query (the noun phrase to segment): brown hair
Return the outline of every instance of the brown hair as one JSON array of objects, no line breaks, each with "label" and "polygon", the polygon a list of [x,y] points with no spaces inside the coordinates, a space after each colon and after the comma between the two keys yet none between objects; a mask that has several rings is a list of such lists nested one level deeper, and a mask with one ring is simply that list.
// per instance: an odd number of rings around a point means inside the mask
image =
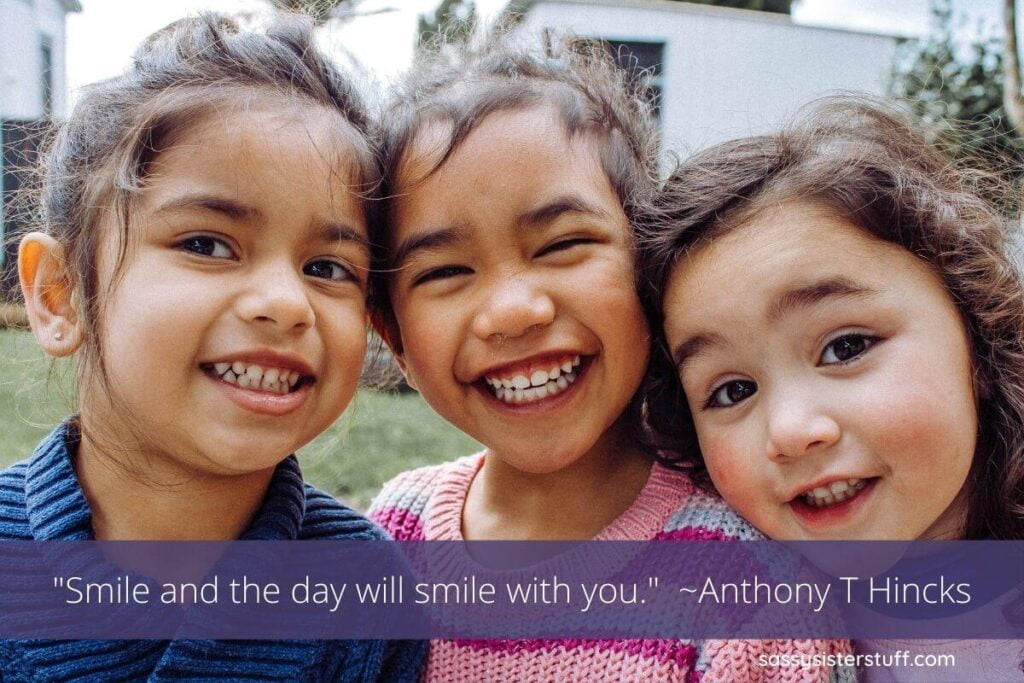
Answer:
[{"label": "brown hair", "polygon": [[[232,20],[213,13],[172,23],[148,37],[134,55],[132,67],[123,75],[86,88],[69,119],[59,127],[41,158],[37,224],[64,247],[75,296],[81,305],[85,334],[83,364],[94,364],[101,381],[105,375],[100,345],[101,301],[97,271],[97,257],[103,223],[115,217],[119,231],[119,253],[114,273],[119,271],[131,239],[131,208],[144,184],[148,165],[184,131],[202,122],[209,115],[248,105],[260,97],[277,96],[293,102],[335,110],[349,123],[355,158],[355,186],[368,193],[378,186],[379,172],[371,140],[375,138],[370,116],[353,86],[314,46],[311,19],[297,15],[279,14],[264,32],[242,31]],[[373,202],[363,203],[368,212]]]},{"label": "brown hair", "polygon": [[506,27],[498,27],[479,39],[466,43],[451,42],[435,45],[417,56],[415,66],[398,88],[382,128],[383,192],[385,200],[380,222],[371,228],[371,240],[376,246],[374,271],[378,280],[371,302],[379,328],[395,324],[387,294],[389,208],[394,201],[398,174],[417,135],[429,123],[448,123],[450,130],[446,148],[430,172],[437,172],[487,115],[511,109],[524,109],[542,104],[554,104],[570,136],[596,132],[600,142],[600,161],[632,227],[641,206],[647,203],[656,185],[657,135],[652,123],[650,103],[640,75],[618,67],[604,44],[575,37],[544,34],[542,43],[526,44]]},{"label": "brown hair", "polygon": [[793,123],[776,134],[742,139],[710,148],[678,166],[642,221],[641,258],[642,295],[657,339],[644,389],[644,410],[650,432],[667,462],[706,475],[693,424],[680,382],[663,337],[662,292],[679,258],[742,224],[762,210],[788,200],[810,201],[824,206],[874,236],[907,249],[938,274],[960,312],[969,337],[976,388],[979,437],[967,485],[968,507],[965,538],[1018,539],[1024,537],[1024,298],[1021,275],[1010,254],[1019,223],[1006,217],[1015,211],[1016,199],[998,173],[964,169],[953,163],[901,113],[877,100],[850,96],[825,99],[811,106]]}]

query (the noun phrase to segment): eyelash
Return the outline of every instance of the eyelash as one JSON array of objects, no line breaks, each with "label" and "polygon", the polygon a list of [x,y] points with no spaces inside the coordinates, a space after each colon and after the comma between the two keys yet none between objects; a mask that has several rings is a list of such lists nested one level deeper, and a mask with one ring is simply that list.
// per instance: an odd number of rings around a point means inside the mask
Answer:
[{"label": "eyelash", "polygon": [[[859,333],[845,333],[828,342],[823,349],[818,362],[818,366],[832,366],[845,365],[856,361],[873,348],[881,340],[877,337]],[[713,388],[703,406],[704,409],[728,408],[741,403],[757,392],[757,383],[750,380],[730,380]],[[864,343],[864,347],[849,358],[841,360],[836,356],[834,346],[840,342],[854,340]],[[718,395],[734,386],[749,392],[735,400],[730,399],[728,403],[722,401]],[[830,350],[837,360],[825,362],[825,356]]]},{"label": "eyelash", "polygon": [[[713,388],[703,405],[703,409],[729,408],[742,402],[757,392],[757,383],[750,380],[729,380]],[[752,385],[753,390],[744,396],[730,403],[724,403],[716,397],[727,388],[734,385],[741,386]]]},{"label": "eyelash", "polygon": [[[454,265],[446,265],[427,271],[416,278],[413,282],[413,286],[436,280],[444,279],[473,272],[469,267]],[[594,242],[594,239],[581,237],[562,240],[551,244],[537,252],[537,256],[543,256],[552,253],[569,249],[573,247]]]},{"label": "eyelash", "polygon": [[[344,281],[358,282],[359,280],[353,271],[340,262],[330,260],[320,259],[310,262],[303,266],[303,273],[312,277],[325,280],[332,282],[346,282]],[[329,266],[337,268],[340,272],[341,276],[337,278],[331,277],[321,277],[310,272],[310,269],[317,264],[326,264]]]},{"label": "eyelash", "polygon": [[574,237],[557,241],[545,247],[538,252],[536,256],[543,256],[552,253],[566,250],[578,246],[595,242],[592,238],[578,237]]},{"label": "eyelash", "polygon": [[470,273],[470,269],[464,266],[454,265],[447,265],[432,269],[418,276],[413,282],[413,286],[423,284],[435,280],[444,279]]},{"label": "eyelash", "polygon": [[[224,240],[210,236],[202,235],[197,235],[186,238],[177,243],[176,247],[183,251],[200,256],[217,259],[229,259],[236,258],[234,251],[228,243]],[[228,252],[227,255],[216,255],[216,250],[218,245],[222,247]],[[200,245],[213,246],[208,254]]]},{"label": "eyelash", "polygon": [[[214,259],[233,259],[237,257],[230,245],[224,240],[211,236],[199,235],[189,237],[180,241],[176,246],[180,250],[203,257]],[[335,282],[351,281],[358,282],[358,278],[352,270],[340,262],[324,259],[319,259],[303,265],[302,272],[306,275],[319,279]],[[337,269],[341,272],[339,277],[323,276],[317,275],[310,271],[318,264],[326,264]],[[218,247],[223,249],[227,254],[216,255]],[[208,249],[204,247],[212,247]]]},{"label": "eyelash", "polygon": [[[828,342],[823,349],[819,357],[818,364],[824,366],[830,366],[845,365],[856,361],[873,348],[880,340],[880,338],[861,333],[844,333]],[[845,359],[839,359],[835,352],[835,345],[842,341],[856,340],[864,344],[864,347],[849,358]],[[836,357],[835,361],[825,362],[825,356],[831,349],[832,355]]]}]

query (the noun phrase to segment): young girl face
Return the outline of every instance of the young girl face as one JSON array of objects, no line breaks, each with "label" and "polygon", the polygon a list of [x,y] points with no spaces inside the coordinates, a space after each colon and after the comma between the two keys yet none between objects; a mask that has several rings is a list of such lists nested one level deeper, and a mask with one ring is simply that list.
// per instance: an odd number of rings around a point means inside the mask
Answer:
[{"label": "young girl face", "polygon": [[401,359],[410,380],[441,415],[522,471],[544,473],[563,468],[588,452],[619,419],[639,384],[648,358],[648,332],[634,287],[630,228],[620,203],[598,161],[598,143],[587,135],[570,138],[554,109],[539,108],[490,114],[438,170],[430,175],[448,131],[428,128],[418,138],[401,171],[389,242],[398,263],[390,291],[400,333]]},{"label": "young girl face", "polygon": [[671,276],[664,297],[666,336],[682,381],[709,473],[725,499],[767,535],[776,539],[903,539],[956,537],[962,521],[964,486],[975,448],[977,425],[968,340],[956,307],[938,277],[908,251],[880,240],[814,205],[790,203],[762,213],[681,261]]},{"label": "young girl face", "polygon": [[[101,281],[114,283],[101,308],[101,346],[108,384],[122,407],[131,410],[131,424],[158,467],[220,475],[266,470],[330,425],[352,399],[365,346],[364,287],[368,256],[362,205],[346,185],[354,175],[353,149],[344,136],[344,122],[322,109],[287,107],[278,101],[196,123],[155,159],[130,227],[133,237],[124,262],[114,278],[115,228],[110,225],[99,263]],[[83,419],[106,421],[104,394],[95,381],[84,386]]]}]

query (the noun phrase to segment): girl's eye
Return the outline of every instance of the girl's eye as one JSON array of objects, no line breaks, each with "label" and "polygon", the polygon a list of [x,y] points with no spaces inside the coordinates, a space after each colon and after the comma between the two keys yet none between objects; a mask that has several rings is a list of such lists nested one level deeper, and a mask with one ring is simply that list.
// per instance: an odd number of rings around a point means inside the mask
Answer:
[{"label": "girl's eye", "polygon": [[178,243],[178,248],[193,254],[214,258],[225,259],[234,258],[235,254],[225,241],[213,237],[205,236],[194,236],[185,239]]},{"label": "girl's eye", "polygon": [[471,273],[470,269],[464,266],[452,265],[448,265],[435,268],[420,275],[413,281],[413,286],[436,280],[441,280]]},{"label": "girl's eye", "polygon": [[562,251],[581,245],[590,243],[595,240],[588,238],[577,237],[557,241],[545,247],[538,252],[536,256],[543,256],[552,253]]},{"label": "girl's eye", "polygon": [[355,281],[356,278],[352,272],[336,261],[324,260],[318,260],[306,264],[303,268],[303,273],[312,277],[333,281]]},{"label": "girl's eye", "polygon": [[716,408],[727,407],[738,404],[756,393],[757,389],[756,382],[745,380],[731,380],[721,385],[714,389],[705,404],[704,408]]},{"label": "girl's eye", "polygon": [[829,342],[823,350],[818,365],[836,365],[850,362],[865,353],[877,342],[877,338],[861,334],[845,334]]}]

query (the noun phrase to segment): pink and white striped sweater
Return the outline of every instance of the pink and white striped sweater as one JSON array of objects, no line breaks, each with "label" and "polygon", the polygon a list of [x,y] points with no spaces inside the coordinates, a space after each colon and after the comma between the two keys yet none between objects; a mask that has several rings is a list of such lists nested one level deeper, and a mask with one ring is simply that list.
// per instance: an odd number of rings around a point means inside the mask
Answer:
[{"label": "pink and white striped sweater", "polygon": [[[775,682],[854,681],[853,671],[843,668],[757,666],[760,655],[851,652],[847,641],[801,640],[531,640],[432,640],[425,675],[427,681],[594,681]],[[654,464],[646,484],[630,507],[593,540],[752,540],[764,537],[717,497],[695,486],[686,475]],[[369,516],[398,540],[462,540],[462,512],[470,484],[484,462],[484,455],[478,454],[447,463],[406,472],[387,483],[370,508]]]}]

